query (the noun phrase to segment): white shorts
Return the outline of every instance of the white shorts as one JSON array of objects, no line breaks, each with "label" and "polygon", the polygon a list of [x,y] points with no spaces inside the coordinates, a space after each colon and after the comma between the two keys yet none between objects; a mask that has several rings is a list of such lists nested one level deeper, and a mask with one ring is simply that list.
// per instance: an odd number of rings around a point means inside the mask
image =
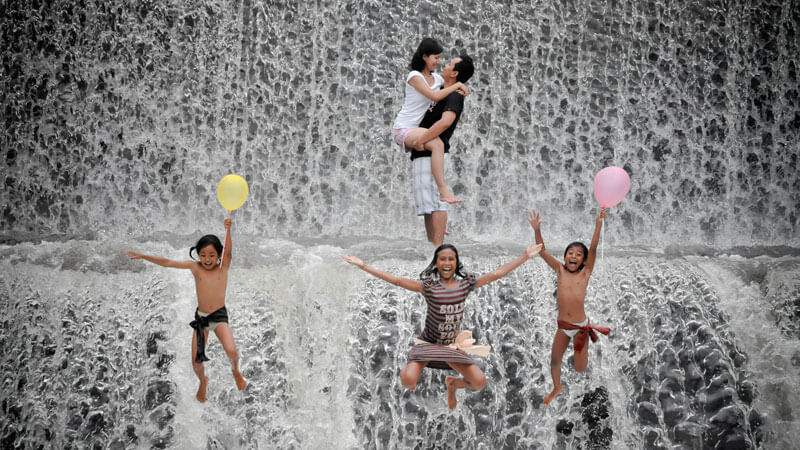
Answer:
[{"label": "white shorts", "polygon": [[[562,329],[562,330],[568,337],[572,338],[581,330],[566,330]],[[589,321],[588,316],[583,322],[579,323],[572,323],[573,325],[581,327],[585,327],[588,323]]]},{"label": "white shorts", "polygon": [[[447,211],[447,203],[440,201],[440,194],[431,170],[431,157],[421,157],[412,160],[412,181],[416,215],[425,215],[437,211]],[[449,153],[444,153],[444,163],[445,175],[447,174],[449,166]]]},{"label": "white shorts", "polygon": [[[207,328],[210,331],[214,331],[216,327],[220,324],[225,322],[215,322],[209,321],[209,324]],[[212,313],[207,313],[201,312],[198,310],[197,312],[200,317],[205,317],[210,315]]]}]

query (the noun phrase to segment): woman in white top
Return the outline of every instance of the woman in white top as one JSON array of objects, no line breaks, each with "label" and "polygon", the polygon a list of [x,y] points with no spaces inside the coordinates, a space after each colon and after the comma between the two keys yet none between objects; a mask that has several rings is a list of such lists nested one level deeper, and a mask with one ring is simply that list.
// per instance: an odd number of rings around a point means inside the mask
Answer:
[{"label": "woman in white top", "polygon": [[[433,72],[438,65],[443,48],[437,41],[431,38],[424,38],[418,47],[412,59],[410,66],[411,70],[406,77],[404,105],[397,116],[393,128],[393,134],[396,141],[408,151],[414,147],[411,142],[407,142],[413,130],[418,127],[428,109],[432,104],[445,98],[454,91],[459,91],[463,96],[468,93],[467,86],[460,82],[442,90],[444,82],[441,76]],[[452,203],[459,202],[450,191],[445,183],[444,164],[444,145],[438,137],[430,142],[431,152],[431,170],[439,190],[441,201]]]}]

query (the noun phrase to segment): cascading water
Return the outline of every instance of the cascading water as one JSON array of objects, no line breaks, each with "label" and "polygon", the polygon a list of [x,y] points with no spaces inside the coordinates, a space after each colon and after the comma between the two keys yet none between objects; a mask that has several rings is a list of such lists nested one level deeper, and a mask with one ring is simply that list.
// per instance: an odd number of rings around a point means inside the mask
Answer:
[{"label": "cascading water", "polygon": [[[0,337],[0,438],[3,448],[435,448],[791,448],[800,431],[795,405],[800,399],[798,236],[800,111],[797,85],[800,9],[795,1],[669,2],[390,2],[105,2],[5,2],[0,7],[2,110],[0,304],[5,312]],[[464,114],[454,136],[452,186],[465,203],[451,209],[449,229],[469,271],[484,272],[519,254],[531,237],[524,210],[541,208],[548,247],[557,257],[566,241],[589,238],[596,208],[590,191],[593,174],[606,165],[625,166],[634,182],[626,201],[608,212],[603,248],[586,300],[589,317],[613,331],[591,348],[589,371],[577,375],[564,358],[565,393],[548,409],[540,405],[550,388],[549,353],[555,326],[554,277],[543,261],[535,260],[468,297],[464,326],[494,350],[480,363],[489,378],[486,390],[459,394],[459,408],[448,413],[443,372],[425,371],[414,394],[403,389],[397,376],[424,317],[422,297],[367,277],[337,257],[354,253],[376,266],[414,279],[433,254],[412,211],[408,159],[391,141],[389,129],[402,100],[402,82],[410,55],[422,36],[436,36],[445,46],[445,59],[465,48],[477,61]],[[216,181],[232,171],[248,179],[251,197],[234,215],[234,261],[226,299],[248,389],[236,392],[225,354],[213,337],[208,353],[209,401],[202,406],[193,398],[198,383],[189,362],[194,290],[191,274],[126,260],[125,248],[182,260],[201,233],[222,232],[222,214],[215,197]]]},{"label": "cascading water", "polygon": [[453,226],[461,235],[485,239],[501,236],[518,221],[519,211],[535,204],[554,212],[549,223],[568,238],[578,233],[574,220],[588,216],[594,204],[589,188],[594,172],[611,163],[626,167],[634,179],[630,200],[615,210],[620,231],[608,239],[627,244],[664,245],[671,243],[765,245],[797,243],[798,52],[797,9],[777,1],[672,6],[656,2],[503,5],[474,2],[395,4],[340,2],[329,4],[206,3],[202,5],[154,2],[133,7],[124,2],[9,3],[5,8],[3,64],[5,177],[3,225],[6,233],[129,233],[204,228],[216,181],[229,171],[243,174],[251,184],[252,199],[238,218],[241,229],[271,236],[418,235],[418,224],[410,213],[409,161],[391,142],[389,129],[400,104],[406,64],[421,35],[436,35],[446,46],[445,59],[465,48],[478,63],[464,117],[455,136],[453,185],[466,204],[453,212]]}]

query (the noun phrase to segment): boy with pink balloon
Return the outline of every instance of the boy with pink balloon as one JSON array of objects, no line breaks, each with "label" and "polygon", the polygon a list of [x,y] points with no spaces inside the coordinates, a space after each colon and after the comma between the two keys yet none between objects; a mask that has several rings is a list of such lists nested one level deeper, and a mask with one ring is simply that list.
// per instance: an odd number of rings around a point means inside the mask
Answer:
[{"label": "boy with pink balloon", "polygon": [[[194,330],[192,341],[192,362],[194,370],[200,382],[196,397],[199,402],[205,402],[207,398],[207,386],[209,378],[205,375],[203,362],[209,360],[205,354],[205,345],[210,331],[214,331],[230,361],[236,386],[241,392],[248,384],[239,371],[238,354],[231,329],[228,323],[228,314],[225,305],[228,271],[231,263],[232,243],[230,231],[231,225],[230,212],[242,206],[248,195],[248,189],[246,181],[238,175],[227,175],[219,183],[217,192],[219,201],[229,211],[229,217],[223,221],[226,232],[224,248],[217,236],[209,234],[201,237],[195,246],[190,248],[190,261],[176,261],[161,257],[142,254],[128,250],[123,253],[130,255],[130,259],[142,259],[164,267],[189,269],[194,277],[198,306],[195,312],[195,320],[189,324]],[[195,250],[199,259],[195,259],[192,255]]]},{"label": "boy with pink balloon", "polygon": [[597,247],[607,208],[618,205],[630,189],[630,181],[626,171],[618,167],[607,167],[596,175],[594,183],[594,194],[601,208],[596,220],[596,225],[589,249],[581,242],[570,243],[566,248],[563,265],[545,249],[541,232],[541,221],[538,211],[532,210],[528,215],[528,219],[535,233],[536,243],[543,246],[540,255],[555,272],[557,276],[557,284],[558,328],[552,344],[551,357],[551,374],[554,388],[543,400],[543,404],[548,405],[564,390],[561,384],[561,364],[564,353],[573,337],[574,363],[576,371],[583,372],[588,364],[588,353],[587,336],[595,343],[598,339],[597,332],[608,335],[611,329],[592,325],[584,312],[584,302],[589,279],[594,267]]}]

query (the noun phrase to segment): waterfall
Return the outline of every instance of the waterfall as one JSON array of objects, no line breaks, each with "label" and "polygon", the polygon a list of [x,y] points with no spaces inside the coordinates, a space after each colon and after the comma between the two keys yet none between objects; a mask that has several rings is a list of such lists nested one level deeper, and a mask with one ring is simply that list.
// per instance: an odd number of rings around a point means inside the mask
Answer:
[{"label": "waterfall", "polygon": [[[308,2],[142,2],[66,0],[58,2],[10,1],[0,6],[2,114],[0,180],[0,307],[4,312],[0,334],[0,441],[3,448],[569,448],[791,448],[800,430],[797,414],[799,373],[798,153],[800,118],[797,82],[800,18],[796,1],[637,2],[432,2],[330,1]],[[465,50],[477,61],[464,113],[453,136],[450,185],[464,203],[450,208],[448,228],[468,271],[482,274],[520,254],[532,238],[524,211],[540,209],[547,246],[557,258],[567,241],[590,239],[596,208],[591,185],[594,174],[607,165],[623,166],[632,177],[631,192],[604,222],[603,251],[589,285],[585,308],[592,321],[613,331],[591,346],[587,373],[575,373],[568,348],[562,365],[565,390],[549,408],[540,403],[552,387],[548,360],[556,326],[555,277],[543,260],[532,259],[508,276],[469,295],[463,325],[493,351],[477,361],[489,383],[480,392],[458,391],[459,408],[448,412],[443,371],[424,370],[415,393],[402,388],[398,374],[424,321],[423,297],[375,279],[341,261],[338,254],[354,254],[382,270],[415,279],[432,256],[420,219],[413,216],[409,158],[391,140],[390,127],[403,99],[402,85],[411,55],[423,35],[442,41],[445,60]],[[215,185],[227,173],[239,173],[249,182],[250,198],[233,216],[234,253],[226,301],[248,389],[237,392],[225,353],[215,336],[208,343],[208,402],[196,402],[197,379],[190,364],[190,321],[197,303],[191,274],[127,259],[126,248],[180,260],[201,234],[223,232]]]},{"label": "waterfall", "polygon": [[82,236],[135,234],[177,230],[192,232],[206,227],[208,215],[217,211],[214,186],[226,173],[240,173],[250,182],[251,199],[237,217],[242,230],[271,237],[338,236],[422,236],[411,206],[409,158],[391,142],[390,127],[402,101],[403,83],[410,57],[422,36],[434,36],[445,45],[444,59],[465,51],[474,56],[477,65],[463,116],[453,138],[454,169],[449,182],[464,204],[452,209],[450,223],[459,236],[475,240],[504,238],[526,208],[542,208],[553,233],[564,240],[586,231],[576,226],[594,210],[590,180],[606,165],[623,166],[633,178],[630,198],[610,213],[618,227],[608,241],[623,245],[797,245],[798,92],[797,88],[798,18],[794,4],[766,0],[673,5],[656,1],[531,3],[326,1],[322,2],[146,2],[135,5],[115,0],[96,3],[72,0],[58,3],[13,2],[4,7],[3,92],[5,154],[2,229],[9,238],[56,233]]}]

